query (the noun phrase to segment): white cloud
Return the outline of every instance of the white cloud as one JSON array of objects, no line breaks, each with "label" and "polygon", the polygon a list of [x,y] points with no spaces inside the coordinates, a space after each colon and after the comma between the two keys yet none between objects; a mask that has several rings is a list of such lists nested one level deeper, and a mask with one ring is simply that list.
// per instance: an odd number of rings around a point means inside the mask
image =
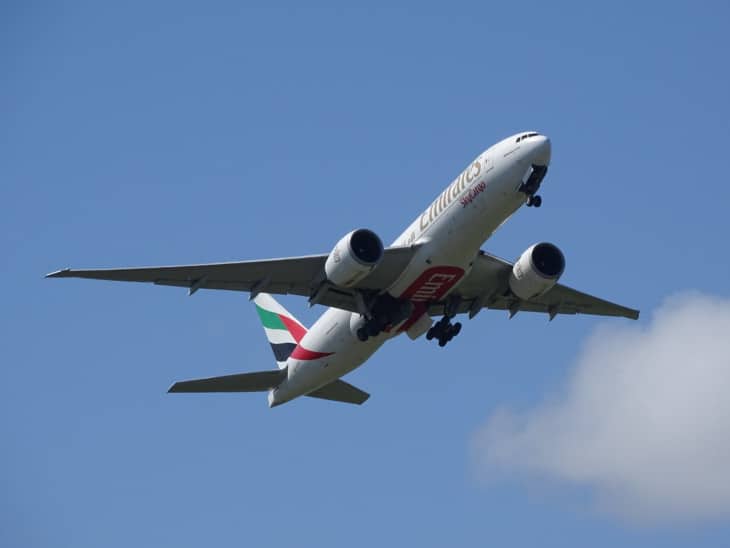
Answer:
[{"label": "white cloud", "polygon": [[474,437],[474,453],[478,474],[490,481],[512,474],[590,488],[600,506],[627,519],[660,521],[730,517],[730,300],[695,294],[672,297],[657,311],[648,326],[612,324],[598,329],[587,342],[564,389],[554,400],[522,414],[504,410],[496,412]]}]

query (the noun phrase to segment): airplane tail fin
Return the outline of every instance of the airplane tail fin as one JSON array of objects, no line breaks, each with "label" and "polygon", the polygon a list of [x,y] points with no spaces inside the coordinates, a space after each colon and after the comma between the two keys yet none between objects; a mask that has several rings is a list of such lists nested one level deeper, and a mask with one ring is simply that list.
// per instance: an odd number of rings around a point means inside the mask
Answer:
[{"label": "airplane tail fin", "polygon": [[283,369],[286,365],[286,361],[299,342],[307,332],[307,329],[270,295],[266,293],[259,293],[254,299],[255,306],[279,368]]}]

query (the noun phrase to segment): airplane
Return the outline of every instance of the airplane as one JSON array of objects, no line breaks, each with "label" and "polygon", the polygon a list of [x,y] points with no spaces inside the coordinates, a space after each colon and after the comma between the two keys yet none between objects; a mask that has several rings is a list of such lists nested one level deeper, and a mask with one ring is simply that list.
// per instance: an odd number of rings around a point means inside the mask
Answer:
[{"label": "airplane", "polygon": [[[462,331],[461,323],[451,321],[460,313],[472,319],[483,309],[508,310],[510,318],[519,312],[542,312],[551,320],[558,314],[587,314],[638,319],[639,311],[588,295],[557,283],[565,268],[565,256],[556,245],[544,241],[528,247],[513,264],[481,250],[481,245],[523,205],[539,208],[543,201],[538,193],[551,160],[551,140],[535,131],[525,131],[502,140],[478,155],[387,249],[373,230],[357,228],[339,239],[330,253],[310,256],[197,265],[84,270],[63,269],[46,275],[51,278],[85,278],[187,287],[190,296],[202,289],[242,291],[250,294],[274,354],[278,369],[175,382],[168,391],[175,393],[226,392],[268,392],[269,408],[303,396],[361,405],[370,395],[340,378],[362,365],[387,341],[403,333],[414,340],[424,335],[442,347]],[[328,307],[309,330],[275,300],[272,294],[293,294],[307,297],[310,303]]]}]

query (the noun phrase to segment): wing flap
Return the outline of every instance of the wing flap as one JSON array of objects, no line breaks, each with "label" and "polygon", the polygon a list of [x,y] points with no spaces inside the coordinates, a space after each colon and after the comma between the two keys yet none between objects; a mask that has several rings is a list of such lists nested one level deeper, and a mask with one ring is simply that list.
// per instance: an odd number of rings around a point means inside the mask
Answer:
[{"label": "wing flap", "polygon": [[223,392],[262,392],[278,386],[286,377],[287,369],[274,370],[237,374],[176,382],[169,388],[168,393],[200,393]]},{"label": "wing flap", "polygon": [[360,405],[366,401],[371,395],[342,380],[336,380],[315,391],[311,392],[306,396],[322,399]]}]

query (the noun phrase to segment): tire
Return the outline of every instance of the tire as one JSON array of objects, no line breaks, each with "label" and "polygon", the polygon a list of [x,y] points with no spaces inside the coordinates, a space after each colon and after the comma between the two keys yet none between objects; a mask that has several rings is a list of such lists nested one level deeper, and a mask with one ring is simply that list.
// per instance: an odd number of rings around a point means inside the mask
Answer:
[{"label": "tire", "polygon": [[440,338],[438,342],[438,344],[440,347],[444,347],[447,343],[449,341],[445,338]]},{"label": "tire", "polygon": [[429,329],[426,335],[426,339],[430,341],[431,340],[435,337],[434,336],[432,328],[430,329]]},{"label": "tire", "polygon": [[368,333],[364,327],[362,327],[357,330],[356,334],[358,339],[362,342],[363,342],[367,341],[368,337]]},{"label": "tire", "polygon": [[463,325],[459,322],[458,322],[452,326],[452,336],[455,336],[459,334],[461,330],[462,326]]},{"label": "tire", "polygon": [[542,203],[542,199],[541,196],[535,196],[533,199],[533,203],[534,207],[538,208],[540,207]]}]

